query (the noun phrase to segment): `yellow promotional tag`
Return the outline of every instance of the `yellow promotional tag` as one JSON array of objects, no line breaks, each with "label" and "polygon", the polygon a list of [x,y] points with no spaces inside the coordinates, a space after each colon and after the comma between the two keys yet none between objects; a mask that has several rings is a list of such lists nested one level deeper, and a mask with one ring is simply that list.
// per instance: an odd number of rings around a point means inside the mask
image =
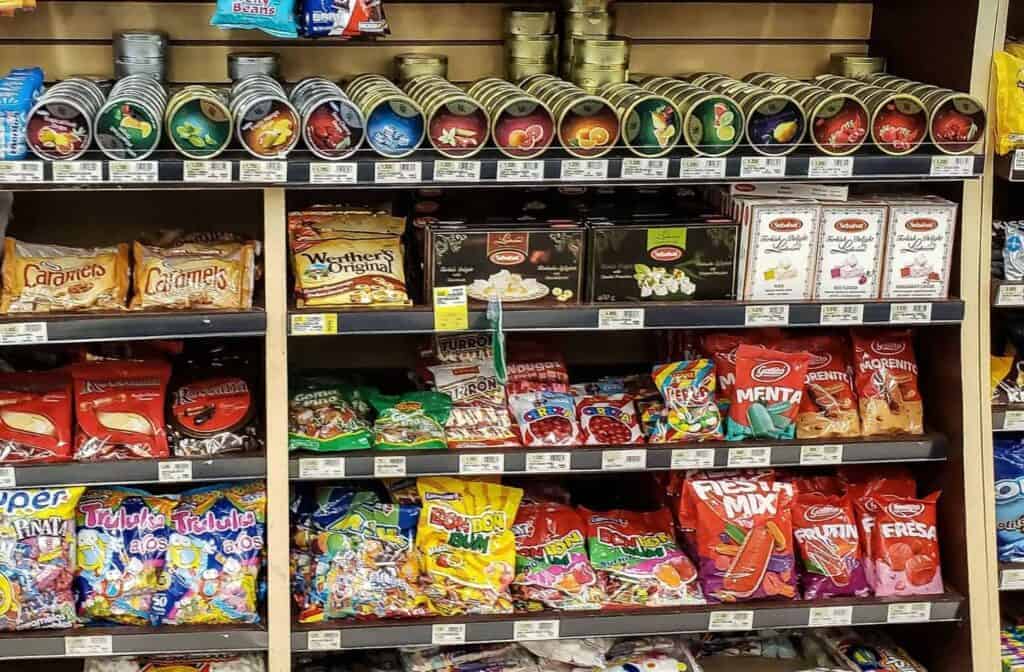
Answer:
[{"label": "yellow promotional tag", "polygon": [[454,287],[437,287],[433,288],[434,296],[434,325],[435,331],[463,331],[468,330],[468,317],[467,294],[465,286],[456,286]]},{"label": "yellow promotional tag", "polygon": [[315,314],[297,314],[291,316],[291,335],[301,336],[304,335],[332,335],[338,333],[338,317],[336,313],[319,313]]}]

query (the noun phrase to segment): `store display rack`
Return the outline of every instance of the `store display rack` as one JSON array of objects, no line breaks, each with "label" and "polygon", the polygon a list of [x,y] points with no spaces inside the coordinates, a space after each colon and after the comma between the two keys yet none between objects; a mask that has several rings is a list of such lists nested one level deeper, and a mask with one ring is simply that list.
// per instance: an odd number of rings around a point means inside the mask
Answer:
[{"label": "store display rack", "polygon": [[262,453],[225,455],[212,458],[184,458],[178,457],[160,460],[125,460],[113,462],[76,462],[0,467],[0,483],[4,487],[38,487],[84,485],[132,485],[154,483],[175,483],[186,484],[196,482],[225,481],[266,478],[266,456]]},{"label": "store display rack", "polygon": [[243,311],[205,311],[96,313],[85,314],[37,313],[21,315],[8,315],[0,317],[0,345],[20,345],[42,343],[62,343],[119,340],[136,340],[166,338],[193,338],[261,336],[265,334],[267,321],[266,314],[262,309]]},{"label": "store display rack", "polygon": [[78,658],[88,656],[156,654],[190,651],[209,653],[254,651],[265,650],[268,646],[267,632],[258,626],[153,628],[123,626],[66,631],[60,630],[7,633],[0,635],[0,660],[51,658]]}]

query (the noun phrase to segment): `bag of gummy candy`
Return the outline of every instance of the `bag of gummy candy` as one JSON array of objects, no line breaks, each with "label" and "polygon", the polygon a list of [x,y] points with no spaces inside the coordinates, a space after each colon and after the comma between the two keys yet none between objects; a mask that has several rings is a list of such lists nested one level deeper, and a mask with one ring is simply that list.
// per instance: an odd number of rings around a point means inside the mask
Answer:
[{"label": "bag of gummy candy", "polygon": [[298,28],[295,18],[295,0],[217,0],[215,12],[209,24],[224,29],[256,29],[273,36],[286,38],[298,36]]},{"label": "bag of gummy candy", "polygon": [[74,627],[77,623],[72,585],[75,561],[75,508],[85,488],[81,487],[0,490],[0,631]]},{"label": "bag of gummy candy", "polygon": [[289,506],[291,529],[290,550],[289,554],[291,583],[293,600],[298,610],[297,620],[301,623],[322,621],[322,603],[317,600],[313,588],[314,563],[313,546],[316,534],[314,530],[312,517],[314,504],[312,493],[309,489],[298,486],[291,489]]},{"label": "bag of gummy candy", "polygon": [[165,560],[172,513],[177,505],[173,498],[152,496],[141,490],[119,489],[94,489],[85,493],[79,502],[77,514],[77,569],[75,583],[79,616],[87,621],[104,621],[140,625],[149,624],[153,596],[163,589]]},{"label": "bag of gummy candy", "polygon": [[735,385],[729,411],[726,439],[739,440],[747,438],[764,439],[793,439],[796,433],[796,421],[803,396],[810,355],[806,352],[796,353],[761,348],[756,346],[741,345],[737,348]]},{"label": "bag of gummy candy", "polygon": [[253,482],[229,486],[214,485],[186,492],[172,515],[172,529],[168,547],[166,565],[169,582],[167,591],[153,597],[154,610],[161,623],[173,625],[190,624],[259,623],[257,609],[258,579],[261,568],[265,535],[266,494],[263,482]]},{"label": "bag of gummy candy", "polygon": [[653,367],[652,376],[665,401],[667,413],[659,431],[651,435],[650,442],[664,442],[718,440],[722,439],[722,427],[720,411],[715,401],[715,385],[714,364],[708,359],[675,362]]}]

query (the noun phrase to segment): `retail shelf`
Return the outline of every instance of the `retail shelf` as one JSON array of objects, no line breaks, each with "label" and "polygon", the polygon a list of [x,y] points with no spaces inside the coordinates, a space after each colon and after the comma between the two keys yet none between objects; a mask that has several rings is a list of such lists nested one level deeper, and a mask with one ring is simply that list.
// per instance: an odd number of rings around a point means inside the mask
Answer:
[{"label": "retail shelf", "polygon": [[648,608],[628,611],[578,612],[552,612],[504,616],[424,619],[384,622],[344,622],[320,624],[315,626],[293,625],[292,652],[427,645],[439,643],[474,643],[512,641],[540,638],[571,638],[705,632],[723,630],[747,631],[751,629],[816,627],[822,625],[875,625],[894,623],[960,621],[964,597],[952,592],[939,595],[904,598],[863,598],[786,602],[737,603],[704,607]]},{"label": "retail shelf", "polygon": [[1024,404],[1014,404],[1006,406],[993,406],[992,411],[992,429],[996,432],[1024,431]]},{"label": "retail shelf", "polygon": [[292,480],[317,480],[372,477],[494,473],[515,474],[656,470],[694,468],[720,468],[762,466],[801,466],[882,462],[935,461],[947,458],[947,440],[940,434],[857,440],[843,443],[823,441],[783,441],[766,444],[757,442],[729,443],[674,444],[653,446],[586,446],[559,448],[470,449],[459,451],[364,451],[329,454],[298,453],[290,459],[289,475]]},{"label": "retail shelf", "polygon": [[321,162],[307,152],[295,152],[286,160],[270,161],[255,160],[241,150],[229,151],[210,161],[191,161],[165,149],[152,160],[137,162],[108,161],[99,152],[90,152],[82,159],[74,162],[26,161],[0,162],[0,189],[150,188],[154,186],[177,188],[214,187],[257,188],[269,185],[322,188],[336,186],[397,187],[427,184],[458,186],[477,184],[515,186],[568,183],[580,184],[717,183],[758,180],[883,181],[957,180],[980,177],[983,169],[983,155],[950,156],[926,150],[902,157],[867,151],[848,157],[831,157],[802,151],[785,157],[763,157],[744,150],[721,158],[683,156],[681,151],[660,159],[641,159],[619,149],[600,159],[578,160],[560,150],[551,150],[541,158],[529,161],[509,159],[491,148],[467,160],[447,160],[425,149],[403,160],[386,160],[366,149],[353,159],[339,162]]},{"label": "retail shelf", "polygon": [[257,626],[232,626],[228,627],[192,626],[151,628],[122,626],[122,627],[85,628],[73,630],[28,631],[0,634],[0,659],[58,658],[103,655],[126,655],[192,652],[232,652],[264,650],[268,648],[268,632]]},{"label": "retail shelf", "polygon": [[1024,590],[1024,563],[999,563],[999,591],[1019,591]]},{"label": "retail shelf", "polygon": [[[559,330],[713,328],[731,328],[749,326],[830,326],[901,324],[926,324],[959,323],[964,317],[964,302],[956,299],[929,301],[878,301],[840,304],[806,303],[774,304],[719,301],[556,306],[524,308],[505,306],[503,326],[506,331]],[[289,335],[424,333],[434,332],[434,315],[431,308],[415,307],[409,309],[387,310],[346,310],[329,313],[313,310],[290,310]],[[468,330],[488,330],[490,326],[484,309],[471,309],[468,313]]]},{"label": "retail shelf", "polygon": [[131,311],[78,314],[56,313],[41,313],[0,316],[0,345],[21,345],[25,344],[149,339],[248,336],[263,336],[266,330],[266,313],[261,309],[241,311],[159,311],[137,312]]},{"label": "retail shelf", "polygon": [[266,477],[266,459],[263,453],[227,455],[214,458],[182,458],[80,462],[15,466],[0,466],[0,482],[7,486],[37,487],[63,485],[126,485],[165,482],[185,483],[192,482],[240,480]]}]

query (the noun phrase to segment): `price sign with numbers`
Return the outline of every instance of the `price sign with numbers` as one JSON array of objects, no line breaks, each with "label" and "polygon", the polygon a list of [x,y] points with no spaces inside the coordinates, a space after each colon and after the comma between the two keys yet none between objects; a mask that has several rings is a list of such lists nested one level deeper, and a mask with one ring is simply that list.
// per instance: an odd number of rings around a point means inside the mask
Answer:
[{"label": "price sign with numbers", "polygon": [[338,330],[338,315],[335,313],[318,313],[314,314],[298,314],[290,316],[290,334],[298,336],[319,335],[337,334]]},{"label": "price sign with numbers", "polygon": [[48,341],[48,325],[44,322],[27,322],[23,323],[18,323],[0,324],[0,345],[20,345],[40,343],[44,343]]},{"label": "price sign with numbers", "polygon": [[753,629],[754,611],[715,611],[710,614],[708,628],[709,631],[745,631]]},{"label": "price sign with numbers", "polygon": [[2,161],[0,164],[0,183],[10,183],[14,184],[29,183],[38,183],[43,181],[44,177],[44,165],[42,161]]},{"label": "price sign with numbers", "polygon": [[307,649],[310,651],[333,651],[341,648],[342,639],[340,630],[315,630],[307,633]]},{"label": "price sign with numbers", "polygon": [[743,157],[741,161],[740,177],[745,179],[752,178],[758,178],[762,179],[771,178],[784,178],[786,171],[786,157]]},{"label": "price sign with numbers", "polygon": [[525,161],[503,160],[497,162],[496,181],[501,182],[527,182],[542,181],[544,178],[544,161]]},{"label": "price sign with numbers", "polygon": [[113,653],[112,638],[110,635],[94,635],[90,636],[64,637],[65,655],[71,657],[83,657],[111,655]]},{"label": "price sign with numbers", "polygon": [[848,178],[853,176],[854,157],[811,157],[808,166],[808,178],[814,178],[827,179]]},{"label": "price sign with numbers", "polygon": [[818,445],[811,445],[801,446],[800,453],[800,465],[823,465],[838,464],[842,462],[844,449],[842,445],[834,444],[822,444]]},{"label": "price sign with numbers", "polygon": [[0,488],[13,488],[17,486],[16,472],[14,468],[9,466],[7,467],[0,467]]},{"label": "price sign with numbers", "polygon": [[94,183],[103,181],[102,161],[56,161],[51,164],[54,182],[67,183]]},{"label": "price sign with numbers", "polygon": [[693,449],[673,449],[671,453],[671,469],[675,470],[690,469],[705,469],[714,467],[715,461],[715,450],[711,448],[695,448]]},{"label": "price sign with numbers", "polygon": [[936,155],[931,158],[930,175],[933,177],[969,177],[973,175],[974,157],[969,155],[965,156],[954,156]]},{"label": "price sign with numbers", "polygon": [[999,286],[997,293],[996,304],[999,306],[1017,306],[1024,305],[1024,284],[1005,284]]},{"label": "price sign with numbers", "polygon": [[655,180],[667,178],[668,174],[669,160],[661,158],[650,159],[638,158],[625,158],[622,160],[621,179]]},{"label": "price sign with numbers", "polygon": [[187,482],[193,480],[193,462],[186,460],[176,461],[160,462],[158,466],[158,480],[161,482]]},{"label": "price sign with numbers", "polygon": [[299,473],[298,475],[300,479],[319,479],[344,478],[346,474],[345,467],[345,460],[341,457],[336,457],[332,458],[300,458],[299,463]]},{"label": "price sign with numbers", "polygon": [[931,610],[932,604],[929,602],[909,602],[905,603],[901,603],[889,604],[887,612],[887,623],[906,623],[925,622],[931,619]]},{"label": "price sign with numbers", "polygon": [[432,631],[431,642],[435,645],[455,645],[464,644],[466,639],[466,625],[463,623],[441,623],[432,625]]},{"label": "price sign with numbers", "polygon": [[468,313],[467,290],[465,285],[450,287],[437,287],[433,288],[434,308],[434,327],[436,331],[462,331],[468,329]]},{"label": "price sign with numbers", "polygon": [[694,179],[698,180],[715,179],[723,179],[726,175],[726,158],[693,157],[680,159],[680,172],[679,177],[682,179]]},{"label": "price sign with numbers", "polygon": [[457,182],[479,182],[481,177],[481,165],[480,161],[437,160],[434,164],[434,181]]},{"label": "price sign with numbers", "polygon": [[274,161],[246,160],[240,162],[240,169],[239,176],[241,182],[262,183],[287,182],[288,161]]},{"label": "price sign with numbers", "polygon": [[1002,569],[1000,572],[1000,590],[1024,590],[1024,569]]},{"label": "price sign with numbers", "polygon": [[231,162],[215,160],[207,161],[185,160],[183,164],[183,181],[187,183],[230,183],[232,179],[232,173]]},{"label": "price sign with numbers", "polygon": [[834,606],[830,607],[811,607],[809,611],[808,623],[808,627],[833,627],[848,626],[852,624],[853,610],[853,606]]},{"label": "price sign with numbers", "polygon": [[932,303],[893,303],[890,307],[890,322],[895,323],[926,323],[931,321],[932,307]]},{"label": "price sign with numbers", "polygon": [[606,450],[602,452],[602,470],[608,471],[623,470],[641,470],[646,469],[647,461],[647,449],[628,449],[626,450]]},{"label": "price sign with numbers", "polygon": [[645,319],[645,311],[642,307],[635,309],[599,309],[598,314],[598,329],[640,329],[644,327]]},{"label": "price sign with numbers", "polygon": [[1001,429],[1011,431],[1024,430],[1024,411],[1020,410],[1008,410],[1004,412],[1004,417]]},{"label": "price sign with numbers", "polygon": [[789,324],[789,304],[781,305],[749,305],[745,307],[745,317],[744,321],[746,326],[784,326]]},{"label": "price sign with numbers", "polygon": [[1024,171],[1024,150],[1015,150],[1013,157],[1012,171],[1018,171]]},{"label": "price sign with numbers", "polygon": [[762,467],[769,466],[771,462],[771,452],[772,450],[770,446],[756,446],[754,447],[739,447],[729,448],[727,460],[727,466],[730,468],[741,468]]},{"label": "price sign with numbers", "polygon": [[525,621],[516,621],[514,624],[513,639],[518,642],[523,641],[531,641],[554,640],[559,639],[560,629],[560,623],[556,620],[529,620]]},{"label": "price sign with numbers", "polygon": [[566,472],[571,470],[571,455],[567,452],[538,452],[536,453],[527,453],[525,457],[525,471],[528,473],[545,473]]},{"label": "price sign with numbers", "polygon": [[820,325],[854,325],[863,323],[864,309],[864,304],[827,304],[821,306],[820,319]]},{"label": "price sign with numbers", "polygon": [[309,183],[314,184],[356,184],[358,177],[358,167],[356,163],[346,162],[311,162],[309,166]]},{"label": "price sign with numbers", "polygon": [[158,163],[154,161],[110,161],[108,165],[109,181],[113,183],[154,183],[159,181],[158,170]]},{"label": "price sign with numbers", "polygon": [[404,477],[407,473],[407,467],[406,456],[402,455],[388,455],[374,457],[374,476],[377,478],[383,478]]},{"label": "price sign with numbers", "polygon": [[392,184],[415,183],[422,181],[422,164],[419,162],[410,162],[379,162],[375,164],[375,182],[383,184]]},{"label": "price sign with numbers", "polygon": [[501,474],[504,470],[504,454],[463,454],[459,456],[459,474]]},{"label": "price sign with numbers", "polygon": [[561,180],[572,181],[603,180],[607,178],[608,174],[608,161],[603,159],[577,160],[571,160],[567,159],[562,161],[561,176]]}]

